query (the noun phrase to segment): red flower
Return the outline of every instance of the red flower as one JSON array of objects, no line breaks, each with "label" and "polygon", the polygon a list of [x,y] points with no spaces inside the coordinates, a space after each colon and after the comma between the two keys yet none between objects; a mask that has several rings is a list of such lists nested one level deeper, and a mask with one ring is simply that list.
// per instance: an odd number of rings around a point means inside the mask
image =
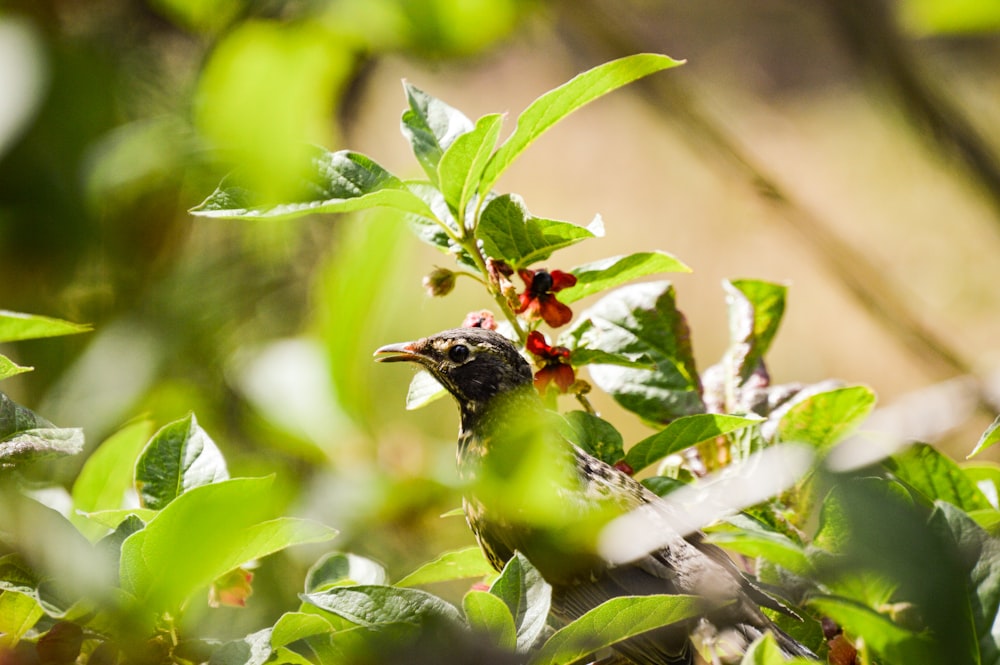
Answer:
[{"label": "red flower", "polygon": [[553,327],[559,327],[569,322],[572,317],[572,311],[568,306],[558,301],[554,294],[561,290],[575,285],[578,279],[572,274],[557,270],[549,271],[542,269],[535,271],[522,269],[517,272],[525,284],[525,291],[518,296],[519,304],[515,313],[522,313],[527,311],[530,317],[543,319],[547,324]]},{"label": "red flower", "polygon": [[209,606],[215,608],[223,605],[233,607],[245,607],[247,598],[252,594],[252,585],[253,573],[243,568],[237,568],[214,581],[209,590]]},{"label": "red flower", "polygon": [[534,385],[540,394],[545,394],[550,383],[554,383],[560,392],[566,393],[575,380],[575,374],[573,367],[569,364],[570,352],[566,347],[558,346],[553,347],[547,343],[543,334],[538,331],[532,331],[528,336],[526,342],[526,349],[538,359],[538,364],[542,367],[534,374]]}]

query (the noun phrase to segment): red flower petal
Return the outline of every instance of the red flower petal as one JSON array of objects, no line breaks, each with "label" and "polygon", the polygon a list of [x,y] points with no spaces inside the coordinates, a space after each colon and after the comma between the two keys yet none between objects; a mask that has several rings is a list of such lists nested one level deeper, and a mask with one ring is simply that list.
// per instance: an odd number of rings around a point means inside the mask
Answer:
[{"label": "red flower petal", "polygon": [[537,356],[546,357],[551,350],[542,333],[536,330],[529,333],[525,345],[526,349],[532,354]]},{"label": "red flower petal", "polygon": [[539,311],[541,317],[550,326],[554,328],[567,324],[572,318],[572,310],[566,305],[560,302],[553,296],[550,295],[537,299],[540,304]]},{"label": "red flower petal", "polygon": [[574,286],[577,282],[577,278],[575,275],[558,270],[554,270],[550,272],[553,284],[550,290],[553,293]]}]

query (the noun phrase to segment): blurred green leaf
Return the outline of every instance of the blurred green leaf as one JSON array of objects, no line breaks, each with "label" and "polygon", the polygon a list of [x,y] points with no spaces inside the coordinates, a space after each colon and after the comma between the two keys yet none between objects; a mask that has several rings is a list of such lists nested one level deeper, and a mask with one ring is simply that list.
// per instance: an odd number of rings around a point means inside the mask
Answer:
[{"label": "blurred green leaf", "polygon": [[131,516],[134,516],[144,522],[152,520],[156,515],[158,511],[150,509],[140,508],[122,508],[79,513],[81,516],[88,520],[105,528],[115,529],[125,520]]},{"label": "blurred green leaf", "polygon": [[912,497],[902,485],[896,481],[879,478],[858,478],[836,485],[825,496],[820,507],[819,526],[812,544],[816,547],[835,553],[846,551],[850,548],[854,518],[859,510],[860,498],[877,497],[885,515],[894,514],[889,506],[907,508],[913,505]]},{"label": "blurred green leaf", "polygon": [[[757,639],[749,646],[739,665],[786,665],[790,662],[784,655],[777,641],[772,633],[768,632]],[[817,662],[811,659],[801,658],[795,658],[790,661],[797,664],[805,664]]]},{"label": "blurred green leaf", "polygon": [[32,367],[18,365],[5,356],[0,353],[0,381],[15,375],[31,371],[35,368]]},{"label": "blurred green leaf", "polygon": [[1000,508],[1000,464],[985,462],[970,463],[966,462],[960,466],[962,471],[977,487],[984,495],[994,508]]},{"label": "blurred green leaf", "polygon": [[951,0],[944,2],[933,0],[903,0],[895,5],[899,13],[901,22],[913,32],[922,35],[957,35],[995,32],[1000,30],[1000,3],[987,0]]},{"label": "blurred green leaf", "polygon": [[0,592],[0,648],[11,648],[37,623],[44,613],[42,608],[34,597],[12,591],[6,590]]},{"label": "blurred green leaf", "polygon": [[967,459],[972,457],[1000,441],[1000,416],[998,416],[990,426],[984,431],[976,445],[972,451],[967,457]]},{"label": "blurred green leaf", "polygon": [[414,624],[428,620],[433,621],[443,619],[461,624],[461,616],[455,607],[434,595],[421,590],[381,585],[356,585],[335,587],[319,592],[303,594],[302,599],[324,610],[344,618],[355,624],[369,628],[400,623]]},{"label": "blurred green leaf", "polygon": [[91,326],[61,320],[42,316],[0,310],[0,342],[7,342],[68,335],[92,331]]},{"label": "blurred green leaf", "polygon": [[480,191],[489,191],[499,177],[528,146],[559,121],[590,102],[628,83],[656,72],[683,64],[664,55],[648,54],[636,54],[605,63],[578,75],[566,83],[542,95],[518,116],[516,129],[501,146],[487,165],[480,186]]},{"label": "blurred green leaf", "polygon": [[122,587],[151,610],[174,611],[196,590],[206,587],[215,579],[244,563],[296,544],[327,541],[337,534],[334,530],[311,521],[289,518],[274,518],[276,508],[270,500],[272,477],[231,479],[193,488],[179,496],[151,519],[145,528],[129,537],[122,546],[120,573]]},{"label": "blurred green leaf", "polygon": [[82,450],[84,443],[83,430],[78,428],[56,428],[53,424],[26,408],[16,403],[4,394],[0,392],[0,468],[7,466],[14,466],[50,458],[77,454]]},{"label": "blurred green leaf", "polygon": [[754,418],[717,414],[697,414],[678,418],[672,422],[659,432],[637,443],[630,448],[625,458],[626,462],[637,472],[669,455],[689,447],[761,422],[759,418]]},{"label": "blurred green leaf", "polygon": [[577,284],[559,292],[559,299],[567,305],[583,298],[646,276],[667,272],[691,272],[690,268],[668,253],[660,251],[654,251],[611,257],[573,268],[570,272],[577,277]]},{"label": "blurred green leaf", "polygon": [[670,283],[660,281],[623,287],[605,296],[592,307],[580,314],[578,322],[566,335],[579,337],[576,345],[620,355],[649,358],[656,366],[656,370],[605,365],[591,365],[590,373],[596,384],[609,393],[620,405],[651,422],[665,423],[681,416],[704,412],[704,407],[700,395],[700,380],[696,369],[690,341],[690,332],[683,314],[677,309],[674,290]]},{"label": "blurred green leaf", "polygon": [[897,478],[918,491],[930,502],[940,500],[953,504],[965,511],[980,510],[992,508],[991,504],[975,484],[956,463],[932,447],[926,444],[916,444],[887,460],[886,464]]},{"label": "blurred green leaf", "polygon": [[623,437],[612,424],[595,415],[582,411],[572,411],[562,415],[567,428],[563,429],[564,436],[571,442],[590,454],[607,463],[612,465],[625,458],[623,446]]},{"label": "blurred green leaf", "polygon": [[774,530],[757,520],[744,515],[737,515],[711,528],[709,535],[709,540],[726,548],[752,558],[760,557],[779,565],[791,572],[800,575],[809,575],[813,569],[803,547],[784,534]]},{"label": "blurred green leaf", "polygon": [[286,612],[275,623],[271,632],[270,643],[272,648],[279,648],[313,635],[328,633],[333,629],[330,623],[320,616],[301,612]]},{"label": "blurred green leaf", "polygon": [[467,621],[471,629],[489,636],[490,643],[504,649],[515,650],[517,641],[516,630],[513,617],[503,600],[488,592],[472,590],[463,597],[463,610]]},{"label": "blurred green leaf", "polygon": [[473,130],[473,123],[460,111],[404,81],[404,88],[409,106],[402,116],[401,126],[403,133],[409,140],[415,156],[434,185],[439,184],[438,165],[444,155],[458,137]]},{"label": "blurred green leaf", "polygon": [[272,657],[272,648],[270,642],[272,629],[267,628],[250,634],[243,638],[225,643],[215,650],[208,661],[208,665],[263,665]]},{"label": "blurred green leaf", "polygon": [[209,436],[198,424],[193,413],[184,418],[169,424],[157,431],[140,455],[135,467],[135,482],[143,507],[160,510],[183,493],[193,488],[227,479],[228,471],[221,452]]},{"label": "blurred green leaf", "polygon": [[725,355],[724,364],[728,368],[726,380],[741,386],[758,367],[771,344],[783,317],[787,287],[759,280],[728,280],[723,282],[727,302],[730,334],[730,346]]},{"label": "blurred green leaf", "polygon": [[694,596],[676,595],[650,595],[646,596],[621,596],[605,602],[559,630],[546,641],[532,661],[532,665],[561,665],[575,662],[583,656],[649,630],[695,617],[703,613],[704,607],[700,598]]},{"label": "blurred green leaf", "polygon": [[447,202],[460,214],[464,213],[465,209],[476,193],[479,180],[496,144],[502,122],[502,114],[490,114],[479,118],[473,130],[459,136],[446,150],[440,160],[438,168],[440,188]]},{"label": "blurred green leaf", "polygon": [[503,260],[516,269],[548,258],[553,251],[595,236],[592,231],[567,222],[544,219],[531,216],[520,197],[514,193],[494,197],[483,209],[476,232],[477,238],[483,242],[483,248],[488,256]]},{"label": "blurred green leaf", "polygon": [[[121,507],[127,491],[133,487],[133,475],[136,459],[152,433],[152,421],[140,420],[126,426],[101,443],[87,459],[73,484],[72,493],[74,511],[91,513],[107,509],[116,509]],[[70,518],[74,525],[91,539],[105,531],[83,516],[74,512]]]},{"label": "blurred green leaf", "polygon": [[334,586],[361,585],[378,585],[387,583],[387,575],[383,567],[375,561],[358,555],[340,552],[332,552],[325,555],[315,562],[306,574],[305,587],[306,594],[321,591]]},{"label": "blurred green leaf", "polygon": [[246,4],[245,0],[152,0],[150,4],[168,18],[182,27],[196,31],[213,33],[223,28],[243,11]]},{"label": "blurred green leaf", "polygon": [[778,422],[775,440],[779,441],[809,444],[819,449],[827,449],[846,438],[867,418],[874,406],[876,400],[875,393],[865,386],[850,386],[808,395],[791,405]]},{"label": "blurred green leaf", "polygon": [[423,407],[447,395],[447,390],[428,372],[422,369],[416,372],[409,385],[406,400],[406,410],[415,410]]},{"label": "blurred green leaf", "polygon": [[854,601],[843,598],[829,596],[811,598],[807,604],[821,615],[829,617],[852,636],[862,638],[871,649],[888,663],[905,663],[909,665],[937,665],[941,662],[934,660],[936,656],[929,639],[926,635],[910,631],[898,625],[890,618]]},{"label": "blurred green leaf", "polygon": [[490,593],[501,599],[506,605],[514,620],[516,631],[516,649],[520,652],[528,651],[545,629],[551,603],[551,589],[527,558],[517,552],[507,563],[500,575],[490,588]]},{"label": "blurred green leaf", "polygon": [[237,176],[230,176],[200,205],[189,211],[196,216],[228,219],[287,218],[316,213],[341,213],[380,207],[387,207],[418,215],[433,216],[428,206],[401,181],[365,155],[347,150],[332,153],[312,146],[307,169],[302,173],[301,190],[293,200],[277,203],[262,203],[262,196],[248,188]]},{"label": "blurred green leaf", "polygon": [[491,565],[482,553],[480,547],[476,546],[443,553],[437,558],[421,566],[396,582],[397,586],[406,587],[453,580],[484,577],[495,572]]}]

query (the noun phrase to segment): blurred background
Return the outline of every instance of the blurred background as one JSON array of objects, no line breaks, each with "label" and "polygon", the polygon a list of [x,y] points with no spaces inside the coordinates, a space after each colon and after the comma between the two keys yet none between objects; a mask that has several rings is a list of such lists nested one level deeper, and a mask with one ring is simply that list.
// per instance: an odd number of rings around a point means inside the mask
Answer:
[{"label": "blurred background", "polygon": [[[233,475],[278,474],[277,502],[343,531],[333,546],[377,558],[396,578],[444,549],[473,544],[462,520],[438,516],[458,506],[453,467],[456,411],[447,399],[412,414],[403,410],[410,370],[371,363],[374,348],[458,325],[466,312],[490,304],[469,279],[445,300],[426,297],[420,277],[450,259],[420,244],[391,213],[249,222],[194,219],[188,214],[235,165],[250,167],[261,185],[280,191],[288,162],[304,142],[362,151],[402,178],[422,175],[399,131],[403,78],[472,116],[508,112],[505,135],[531,100],[582,70],[622,55],[651,50],[688,62],[580,110],[536,143],[500,181],[497,189],[522,194],[533,214],[585,224],[600,213],[608,235],[560,253],[549,267],[563,269],[605,256],[654,248],[670,251],[694,269],[674,279],[702,370],[719,359],[729,339],[721,279],[751,277],[790,284],[789,307],[769,360],[773,380],[810,382],[832,377],[872,386],[904,434],[934,440],[962,459],[996,413],[1000,344],[1000,4],[983,0],[651,1],[425,0],[13,0],[0,6],[0,308],[92,323],[93,334],[12,344],[2,352],[37,370],[4,382],[4,392],[61,426],[84,426],[90,450],[131,418],[144,415],[161,425],[193,411],[227,456]],[[292,607],[313,552],[295,552],[260,569],[248,609],[194,613],[214,636],[245,634]],[[599,397],[597,407],[634,442],[650,431]],[[80,459],[43,467],[45,479],[70,484]]]}]

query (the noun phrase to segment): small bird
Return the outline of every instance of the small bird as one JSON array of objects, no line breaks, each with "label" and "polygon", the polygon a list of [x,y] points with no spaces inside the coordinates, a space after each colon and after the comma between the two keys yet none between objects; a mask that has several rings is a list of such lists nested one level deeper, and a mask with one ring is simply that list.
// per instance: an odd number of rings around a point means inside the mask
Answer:
[{"label": "small bird", "polygon": [[[552,587],[552,611],[558,618],[569,622],[611,598],[627,595],[690,594],[704,598],[707,612],[702,618],[655,629],[617,644],[614,649],[637,665],[689,665],[695,661],[690,639],[693,631],[712,640],[737,641],[739,650],[766,631],[772,632],[786,657],[817,657],[808,649],[780,630],[760,609],[760,605],[788,613],[782,605],[753,585],[719,547],[707,542],[701,532],[665,538],[666,544],[627,563],[607,561],[595,545],[600,528],[616,517],[641,508],[654,509],[668,516],[675,509],[628,475],[581,450],[558,434],[533,384],[532,369],[513,343],[498,333],[480,328],[462,328],[445,331],[416,341],[382,346],[374,354],[382,362],[413,362],[423,367],[456,398],[461,413],[457,455],[459,472],[469,487],[463,502],[468,522],[485,556],[498,571],[517,552],[523,553]],[[537,473],[538,459],[543,462],[547,472]]]}]

